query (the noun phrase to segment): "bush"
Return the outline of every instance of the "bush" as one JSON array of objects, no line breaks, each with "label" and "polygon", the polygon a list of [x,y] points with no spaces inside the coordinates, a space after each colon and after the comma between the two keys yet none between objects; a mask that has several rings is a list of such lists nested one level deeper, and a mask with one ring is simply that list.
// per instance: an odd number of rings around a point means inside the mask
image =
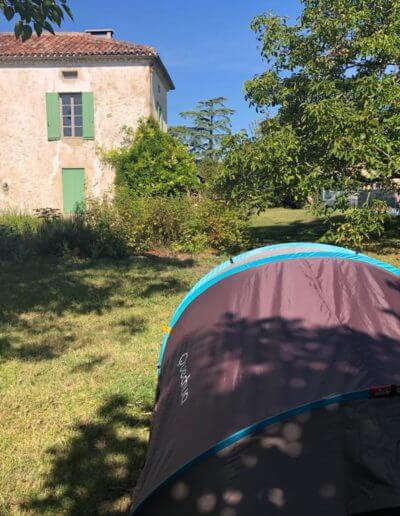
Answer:
[{"label": "bush", "polygon": [[135,231],[138,244],[145,242],[148,248],[156,248],[169,247],[179,241],[182,233],[182,227],[185,221],[191,217],[191,205],[187,197],[140,197],[132,199],[130,203],[126,206],[130,211],[134,219],[134,225],[142,231]]},{"label": "bush", "polygon": [[43,222],[37,233],[36,251],[40,255],[47,255],[62,256],[69,255],[94,258],[102,257],[111,258],[122,258],[128,255],[129,251],[126,241],[127,237],[123,230],[124,226],[117,212],[111,205],[93,202],[89,204],[87,209],[68,219],[59,219]]},{"label": "bush", "polygon": [[246,218],[241,214],[230,209],[221,201],[214,201],[197,197],[180,196],[182,197],[143,197],[131,199],[128,197],[120,198],[118,202],[120,212],[125,213],[124,219],[130,219],[130,245],[136,252],[156,248],[168,248],[175,251],[196,253],[211,248],[221,252],[238,250],[247,247],[249,243]]},{"label": "bush", "polygon": [[220,252],[235,252],[248,247],[250,242],[247,218],[244,213],[236,209],[229,208],[224,201],[217,201],[206,199],[199,206],[198,217],[201,230],[207,237],[208,246]]},{"label": "bush", "polygon": [[125,137],[125,143],[122,147],[105,153],[104,158],[116,171],[115,185],[126,190],[133,196],[152,195],[178,195],[188,191],[194,191],[199,187],[196,175],[196,167],[194,159],[180,142],[169,134],[161,130],[159,124],[153,119],[141,121],[136,131],[124,127]]},{"label": "bush", "polygon": [[5,212],[0,215],[0,259],[4,259],[21,260],[34,253],[35,238],[39,227],[41,223],[39,219],[35,217],[15,212]]},{"label": "bush", "polygon": [[71,218],[65,218],[52,216],[8,215],[0,216],[0,259],[23,259],[33,256],[70,256],[94,258],[104,257],[111,258],[121,258],[155,249],[167,249],[178,252],[198,253],[210,247],[220,252],[227,251],[231,252],[248,246],[247,225],[241,214],[227,208],[223,203],[205,199],[185,196],[175,197],[142,197],[132,198],[128,195],[119,194],[114,202],[103,200],[93,200],[88,202],[86,208],[78,211]]},{"label": "bush", "polygon": [[375,200],[361,208],[347,208],[343,210],[343,220],[336,222],[330,218],[332,228],[324,235],[324,240],[329,240],[341,245],[347,246],[356,250],[360,250],[367,241],[374,237],[383,235],[385,223],[388,219],[388,205],[383,201],[379,200]]}]

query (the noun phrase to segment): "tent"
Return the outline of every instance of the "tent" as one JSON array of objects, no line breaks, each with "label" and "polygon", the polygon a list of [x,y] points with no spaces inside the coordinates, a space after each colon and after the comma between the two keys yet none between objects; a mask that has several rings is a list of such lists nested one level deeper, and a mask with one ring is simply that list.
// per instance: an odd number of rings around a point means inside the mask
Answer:
[{"label": "tent", "polygon": [[223,516],[327,516],[400,514],[400,269],[347,249],[318,244],[297,243],[265,247],[239,255],[214,269],[197,283],[183,300],[172,318],[160,355],[157,397],[147,458],[136,489],[132,514],[139,516],[185,516],[200,515]]}]

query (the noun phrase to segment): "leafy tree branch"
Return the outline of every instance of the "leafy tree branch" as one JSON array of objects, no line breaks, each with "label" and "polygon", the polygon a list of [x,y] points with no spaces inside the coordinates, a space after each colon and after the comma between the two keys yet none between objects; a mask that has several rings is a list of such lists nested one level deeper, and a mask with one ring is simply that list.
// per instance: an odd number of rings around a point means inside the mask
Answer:
[{"label": "leafy tree branch", "polygon": [[60,27],[66,15],[73,20],[72,12],[66,0],[0,0],[0,11],[8,21],[16,19],[14,26],[15,37],[25,41],[30,38],[34,31],[39,37],[44,30],[54,34],[54,25]]}]

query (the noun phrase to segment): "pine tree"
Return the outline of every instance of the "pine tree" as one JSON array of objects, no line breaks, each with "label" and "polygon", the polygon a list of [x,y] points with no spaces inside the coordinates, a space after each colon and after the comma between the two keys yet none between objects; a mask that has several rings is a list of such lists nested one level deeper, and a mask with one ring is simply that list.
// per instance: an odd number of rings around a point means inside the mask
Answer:
[{"label": "pine tree", "polygon": [[235,111],[225,106],[227,99],[223,97],[218,97],[198,102],[196,109],[191,111],[185,111],[179,114],[182,118],[192,120],[191,126],[178,126],[170,128],[170,133],[182,141],[196,157],[199,161],[205,159],[216,160],[218,151],[222,138],[231,133],[231,125],[230,118]]}]

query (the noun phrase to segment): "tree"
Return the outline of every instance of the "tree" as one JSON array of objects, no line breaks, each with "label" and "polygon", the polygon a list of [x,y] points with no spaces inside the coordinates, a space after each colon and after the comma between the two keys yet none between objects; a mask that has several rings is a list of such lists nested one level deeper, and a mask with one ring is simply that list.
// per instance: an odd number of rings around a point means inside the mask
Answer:
[{"label": "tree", "polygon": [[218,97],[198,102],[197,109],[180,113],[181,117],[192,121],[192,126],[179,126],[170,128],[170,134],[180,139],[189,148],[190,152],[196,156],[197,160],[208,159],[215,160],[217,155],[221,140],[226,136],[230,134],[230,118],[235,111],[225,106],[227,99],[223,97]]},{"label": "tree", "polygon": [[223,164],[213,178],[210,187],[214,194],[223,199],[228,203],[244,209],[248,212],[254,211],[259,212],[266,208],[280,204],[293,206],[298,198],[293,194],[298,190],[300,178],[296,171],[298,143],[295,133],[289,126],[281,127],[277,124],[263,134],[253,137],[249,137],[243,132],[226,138],[223,143]]},{"label": "tree", "polygon": [[[259,209],[268,206],[272,192],[280,193],[284,189],[288,197],[295,201],[309,197],[317,206],[322,188],[342,191],[334,213],[344,215],[344,224],[322,211],[333,224],[331,235],[335,240],[359,246],[372,234],[379,235],[382,231],[385,218],[381,203],[373,202],[373,196],[367,196],[364,213],[348,208],[348,194],[378,185],[382,188],[393,190],[395,181],[400,175],[400,0],[303,0],[303,12],[297,23],[289,24],[287,19],[271,14],[263,14],[253,19],[252,26],[260,43],[261,53],[266,63],[266,70],[245,84],[246,99],[264,115],[257,138],[238,142],[228,152],[226,162],[233,192],[239,192],[239,197]],[[286,156],[283,163],[281,151],[286,148]]]},{"label": "tree", "polygon": [[153,119],[141,121],[136,131],[128,128],[124,129],[125,136],[123,146],[105,153],[105,160],[115,168],[116,172],[115,185],[120,188],[134,196],[147,195],[173,195],[196,189],[198,185],[196,177],[196,168],[194,159],[183,145],[170,135],[161,130],[158,122]]},{"label": "tree", "polygon": [[24,41],[30,38],[34,30],[39,37],[42,33],[44,29],[54,34],[54,24],[60,27],[65,15],[73,19],[71,10],[67,3],[67,0],[0,0],[0,10],[8,21],[12,21],[15,17],[19,17],[14,26],[14,32],[16,37]]},{"label": "tree", "polygon": [[[283,18],[269,14],[262,14],[253,20],[252,25],[261,45],[261,53],[267,64],[267,70],[246,83],[246,97],[258,110],[268,115],[260,127],[265,134],[288,128],[288,134],[294,134],[299,147],[292,149],[296,175],[302,179],[295,185],[305,192],[317,195],[322,187],[352,192],[368,181],[392,188],[392,179],[400,174],[400,0],[303,0],[304,9],[298,23],[291,25]],[[272,107],[276,114],[268,117]]]}]

